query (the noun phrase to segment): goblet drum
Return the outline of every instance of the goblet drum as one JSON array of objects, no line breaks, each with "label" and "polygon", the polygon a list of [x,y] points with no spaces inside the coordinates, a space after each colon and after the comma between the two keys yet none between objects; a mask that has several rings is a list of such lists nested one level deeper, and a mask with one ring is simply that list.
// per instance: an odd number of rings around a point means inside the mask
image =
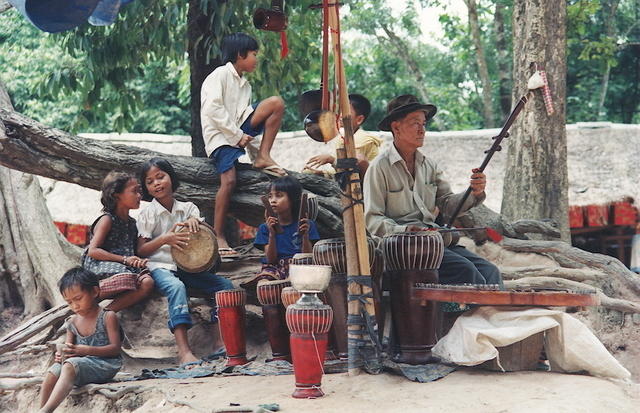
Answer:
[{"label": "goblet drum", "polygon": [[[326,292],[327,302],[333,310],[334,314],[334,320],[330,335],[335,343],[337,354],[340,359],[348,359],[347,328],[347,318],[348,314],[347,303],[348,294],[347,285],[347,275],[346,244],[343,238],[319,240],[314,246],[313,250],[314,258],[314,263],[321,265],[327,265],[332,267],[332,273],[330,283]],[[368,239],[369,255],[370,267],[374,267],[375,257],[375,246],[373,240]],[[378,285],[381,274],[379,273],[376,280],[375,276],[373,280],[374,289]]]},{"label": "goblet drum", "polygon": [[392,318],[395,334],[395,344],[396,360],[408,364],[425,364],[432,361],[431,349],[436,342],[436,327],[437,303],[433,301],[422,303],[412,297],[412,291],[416,283],[438,283],[438,270],[444,254],[444,246],[441,234],[437,232],[424,231],[420,232],[395,234],[384,237],[382,246],[385,265],[390,281],[390,291]]},{"label": "goblet drum", "polygon": [[286,314],[287,325],[291,333],[290,340],[295,379],[295,392],[291,395],[295,398],[317,398],[324,395],[320,387],[323,371],[323,365],[328,342],[328,334],[333,318],[331,307],[320,303],[302,304],[297,303],[287,307]]},{"label": "goblet drum", "polygon": [[216,301],[218,308],[219,323],[220,331],[228,356],[227,366],[243,365],[247,363],[246,352],[245,323],[245,315],[246,293],[244,289],[233,289],[220,291],[216,293]]},{"label": "goblet drum", "polygon": [[286,324],[285,315],[285,308],[282,304],[282,292],[286,287],[290,287],[291,283],[287,280],[277,280],[273,281],[261,280],[257,286],[257,298],[262,306],[262,312],[268,337],[272,352],[273,359],[280,360],[290,360],[289,331]]}]

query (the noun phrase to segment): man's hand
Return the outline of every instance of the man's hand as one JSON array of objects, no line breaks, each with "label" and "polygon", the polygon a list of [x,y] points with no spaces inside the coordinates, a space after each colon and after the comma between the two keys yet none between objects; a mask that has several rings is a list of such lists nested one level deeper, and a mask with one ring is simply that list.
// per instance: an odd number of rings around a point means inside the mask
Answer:
[{"label": "man's hand", "polygon": [[318,155],[313,157],[308,160],[305,166],[312,169],[327,164],[332,164],[335,162],[335,158],[332,156],[328,154],[321,154],[323,155]]},{"label": "man's hand", "polygon": [[472,194],[477,197],[484,195],[486,184],[486,176],[484,173],[480,172],[478,168],[473,168],[470,182],[470,186],[472,189]]},{"label": "man's hand", "polygon": [[240,140],[237,145],[241,148],[245,148],[248,143],[250,142],[254,139],[252,136],[245,134],[244,133],[242,137]]}]

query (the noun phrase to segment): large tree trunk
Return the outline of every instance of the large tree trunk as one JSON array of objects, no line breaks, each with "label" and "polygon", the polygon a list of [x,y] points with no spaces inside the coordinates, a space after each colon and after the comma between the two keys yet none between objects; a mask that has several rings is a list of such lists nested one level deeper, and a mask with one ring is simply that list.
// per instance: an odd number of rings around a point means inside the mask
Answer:
[{"label": "large tree trunk", "polygon": [[550,218],[558,223],[564,241],[569,241],[568,216],[568,198],[567,145],[565,125],[566,65],[566,3],[549,0],[534,2],[523,0],[515,0],[513,15],[514,47],[514,101],[527,92],[527,81],[533,72],[536,63],[545,67],[552,94],[555,111],[551,116],[547,115],[540,92],[536,90],[533,101],[528,103],[523,112],[513,125],[510,139],[501,213],[511,220],[523,218],[542,219]]},{"label": "large tree trunk", "polygon": [[476,62],[482,86],[482,92],[481,94],[483,105],[484,128],[491,128],[495,126],[495,119],[492,100],[493,100],[492,85],[489,76],[487,63],[482,42],[476,0],[465,0],[468,10],[468,16],[470,29],[476,54]]},{"label": "large tree trunk", "polygon": [[509,73],[509,62],[508,51],[509,49],[507,45],[504,20],[506,8],[502,0],[498,0],[495,5],[494,20],[495,44],[497,57],[499,100],[501,115],[503,119],[507,118],[511,110],[511,85]]},{"label": "large tree trunk", "polygon": [[[0,309],[11,306],[24,306],[25,315],[34,315],[53,305],[65,303],[57,290],[56,283],[62,273],[79,261],[80,250],[61,237],[47,209],[39,183],[34,176],[0,166]],[[3,85],[0,82],[0,108],[12,109],[12,105]],[[9,139],[4,124],[0,123],[0,146]]]},{"label": "large tree trunk", "polygon": [[[59,130],[45,126],[16,112],[0,109],[0,120],[7,128],[7,136],[0,139],[0,164],[15,169],[63,181],[75,183],[88,188],[99,189],[103,179],[110,170],[117,169],[135,173],[144,162],[154,156],[161,156],[169,160],[176,170],[181,183],[176,194],[177,198],[194,202],[204,209],[212,204],[219,185],[219,179],[214,167],[208,159],[163,154],[136,147],[100,142],[71,135]],[[238,168],[237,185],[231,200],[230,214],[246,223],[256,226],[264,221],[264,211],[260,196],[266,193],[270,181],[268,176],[245,165]],[[306,190],[317,196],[319,204],[318,226],[324,236],[336,236],[342,232],[342,208],[339,201],[339,190],[335,182],[310,174],[300,174],[289,172],[298,179]]]},{"label": "large tree trunk", "polygon": [[[191,101],[190,99],[191,120],[192,156],[202,157],[206,156],[205,148],[202,134],[200,113],[201,105],[201,86],[206,78],[220,63],[219,58],[212,58],[210,51],[211,45],[207,44],[203,39],[207,38],[212,29],[210,26],[211,18],[203,13],[200,0],[189,0],[187,24],[188,49],[190,69],[190,81]],[[210,10],[215,9],[215,7],[209,7]]]}]

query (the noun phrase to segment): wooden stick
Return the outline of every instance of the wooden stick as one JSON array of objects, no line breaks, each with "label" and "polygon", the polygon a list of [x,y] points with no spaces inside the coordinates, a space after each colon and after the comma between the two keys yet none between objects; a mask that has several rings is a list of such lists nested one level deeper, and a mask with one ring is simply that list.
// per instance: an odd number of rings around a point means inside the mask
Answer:
[{"label": "wooden stick", "polygon": [[6,335],[0,339],[0,354],[12,350],[22,343],[26,341],[43,330],[67,318],[73,311],[65,304],[61,304],[31,319]]},{"label": "wooden stick", "polygon": [[[362,200],[362,191],[359,174],[355,172],[349,176],[349,183],[342,199],[342,204],[345,208],[343,215],[345,234],[345,241],[348,275],[355,275],[370,276],[368,242],[366,235],[366,230]],[[339,99],[344,131],[344,150],[337,151],[338,158],[356,158],[349,98],[344,67],[341,52],[338,10],[337,5],[330,8],[329,13],[329,25],[332,30],[332,43],[335,55],[335,73],[339,90]],[[371,293],[371,288],[362,286],[355,282],[349,282],[348,287],[349,295],[359,295]],[[367,336],[367,332],[357,325],[348,325],[349,338],[357,340]],[[348,305],[348,312],[350,316],[360,316],[361,303],[357,300],[349,300]],[[368,298],[365,309],[371,319],[375,324],[375,310],[372,298]],[[349,365],[349,375],[355,375],[359,373],[359,368],[355,366],[355,360],[352,360],[350,350]]]},{"label": "wooden stick", "polygon": [[303,219],[309,218],[308,217],[308,197],[307,193],[303,193],[301,196],[299,212],[298,217],[298,223]]},{"label": "wooden stick", "polygon": [[[277,215],[271,206],[269,202],[268,197],[267,195],[264,195],[260,197],[263,204],[267,214],[270,217],[276,217],[277,219]],[[282,227],[278,222],[275,226],[275,232],[279,234],[283,232],[283,228]]]}]

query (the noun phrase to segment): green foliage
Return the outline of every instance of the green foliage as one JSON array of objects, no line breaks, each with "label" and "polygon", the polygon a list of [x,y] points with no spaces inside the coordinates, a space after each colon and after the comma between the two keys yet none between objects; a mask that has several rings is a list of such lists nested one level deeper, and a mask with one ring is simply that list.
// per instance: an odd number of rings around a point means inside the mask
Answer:
[{"label": "green foliage", "polygon": [[[6,84],[18,110],[47,124],[71,131],[122,131],[188,134],[190,127],[190,76],[187,45],[187,23],[188,2],[173,0],[138,0],[123,7],[116,24],[105,27],[84,26],[64,34],[48,35],[36,29],[13,9],[0,15],[0,79]],[[448,9],[448,2],[436,0],[413,0],[401,11],[392,13],[388,0],[349,0],[341,10],[344,60],[350,92],[364,93],[371,101],[374,109],[364,128],[374,129],[384,113],[388,99],[403,93],[416,93],[415,78],[400,50],[393,46],[385,29],[397,35],[418,67],[430,100],[439,107],[439,117],[445,129],[465,129],[482,127],[482,104],[478,89],[480,84],[472,41],[467,23]],[[607,66],[612,69],[604,107],[610,121],[638,122],[638,49],[630,44],[640,42],[639,11],[632,0],[621,0],[613,19],[608,20],[614,0],[570,0],[568,7],[567,117],[569,122],[594,120],[603,73]],[[257,71],[248,75],[256,101],[279,93],[287,102],[283,130],[301,129],[301,117],[297,110],[298,95],[307,90],[318,88],[320,83],[321,11],[307,9],[318,0],[287,1],[289,57],[280,60],[280,34],[255,30],[252,24],[252,13],[258,7],[269,7],[270,1],[241,2],[200,0],[210,34],[194,40],[203,46],[209,59],[217,58],[222,37],[231,32],[244,31],[257,38],[260,44],[260,62]],[[498,114],[498,57],[493,15],[497,1],[505,6],[505,34],[509,53],[507,64],[511,65],[511,0],[485,0],[480,2],[478,11],[490,76],[493,83],[495,110]],[[418,8],[434,5],[444,8],[440,18],[444,33],[437,46],[423,38]],[[613,23],[613,32],[608,34],[606,23]]]}]

